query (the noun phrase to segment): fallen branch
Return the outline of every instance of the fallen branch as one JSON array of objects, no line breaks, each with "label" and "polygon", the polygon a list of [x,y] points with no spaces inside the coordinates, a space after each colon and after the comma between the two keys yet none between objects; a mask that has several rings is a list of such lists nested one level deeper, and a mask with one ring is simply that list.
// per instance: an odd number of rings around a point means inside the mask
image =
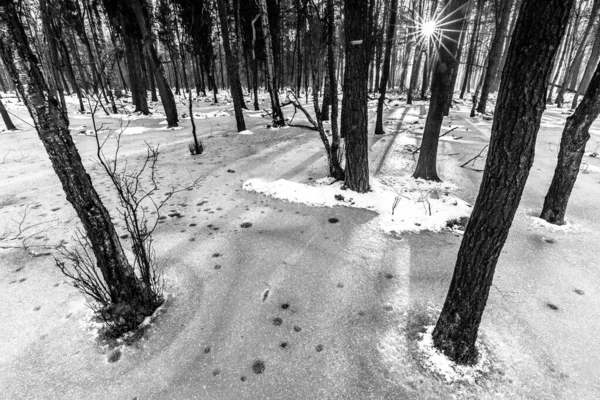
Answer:
[{"label": "fallen branch", "polygon": [[[443,137],[444,136],[457,129],[458,129],[458,126],[457,126],[453,128],[452,128],[439,136],[439,138]],[[415,154],[420,151],[421,147],[420,145],[412,154]]]},{"label": "fallen branch", "polygon": [[474,161],[479,158],[481,157],[481,155],[483,152],[489,145],[487,145],[482,148],[482,149],[476,156],[470,159],[459,167],[463,168],[464,167],[472,161]]}]

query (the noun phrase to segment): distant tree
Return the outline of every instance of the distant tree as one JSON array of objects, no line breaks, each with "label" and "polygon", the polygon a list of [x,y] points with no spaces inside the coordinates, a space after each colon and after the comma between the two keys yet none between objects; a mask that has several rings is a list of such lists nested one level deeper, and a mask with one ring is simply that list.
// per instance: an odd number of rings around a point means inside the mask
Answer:
[{"label": "distant tree", "polygon": [[273,125],[277,127],[281,126],[285,126],[285,122],[281,108],[278,90],[278,80],[276,75],[275,60],[273,52],[273,43],[271,39],[271,29],[269,23],[269,17],[266,0],[258,0],[260,7],[260,12],[263,32],[265,45],[266,63],[266,68],[265,72],[266,76],[266,85],[271,98]]},{"label": "distant tree", "polygon": [[235,24],[235,10],[233,0],[227,2],[224,0],[217,0],[219,18],[220,22],[227,67],[227,73],[230,85],[231,93],[234,105],[234,109],[238,132],[246,130],[242,109],[246,107],[244,102],[242,88],[239,73],[239,53],[237,36]]},{"label": "distant tree", "polygon": [[465,16],[467,12],[469,0],[450,0],[444,9],[443,19],[448,21],[444,23],[441,42],[438,48],[439,57],[434,72],[431,89],[431,99],[429,105],[429,109],[424,130],[419,158],[413,177],[434,181],[440,181],[437,172],[437,153],[439,137],[446,105],[450,101],[448,93],[453,90],[452,72],[457,66],[456,56],[461,33],[464,29]]},{"label": "distant tree", "polygon": [[479,327],[488,297],[496,266],[522,195],[533,160],[536,139],[545,105],[546,91],[554,57],[564,31],[574,0],[524,0],[509,49],[501,83],[485,169],[478,195],[460,247],[454,272],[447,297],[433,333],[434,346],[459,364],[472,364],[476,361],[478,353],[475,346]]},{"label": "distant tree", "polygon": [[392,47],[394,46],[394,35],[396,28],[397,11],[398,5],[398,0],[391,0],[390,7],[390,16],[386,36],[386,45],[381,80],[379,84],[379,95],[376,118],[375,134],[384,134],[383,125],[383,109],[386,93],[389,77],[391,58]]}]

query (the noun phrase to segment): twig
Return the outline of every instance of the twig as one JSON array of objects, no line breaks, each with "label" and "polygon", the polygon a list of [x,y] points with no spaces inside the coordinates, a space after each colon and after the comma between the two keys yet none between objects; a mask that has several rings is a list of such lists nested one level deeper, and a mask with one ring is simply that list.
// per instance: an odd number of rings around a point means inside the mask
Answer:
[{"label": "twig", "polygon": [[[439,136],[439,138],[443,137],[444,136],[457,129],[458,129],[458,126],[457,126],[453,128],[452,128]],[[420,151],[421,147],[420,145],[412,154],[415,154]]]},{"label": "twig", "polygon": [[462,168],[466,166],[466,165],[472,161],[473,161],[480,157],[483,152],[489,145],[487,145],[482,148],[482,149],[476,156],[470,159],[466,162],[460,166]]}]

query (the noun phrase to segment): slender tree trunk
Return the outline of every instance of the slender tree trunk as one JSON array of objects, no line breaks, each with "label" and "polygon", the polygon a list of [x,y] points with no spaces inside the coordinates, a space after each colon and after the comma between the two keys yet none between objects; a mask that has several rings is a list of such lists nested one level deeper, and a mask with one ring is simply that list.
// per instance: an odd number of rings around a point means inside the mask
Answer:
[{"label": "slender tree trunk", "polygon": [[471,35],[471,39],[467,56],[467,62],[465,67],[465,71],[463,79],[463,82],[459,98],[463,100],[468,85],[470,81],[474,63],[475,63],[478,40],[479,40],[479,28],[483,11],[483,8],[485,4],[485,0],[477,0],[477,4],[476,13]]},{"label": "slender tree trunk", "polygon": [[381,80],[379,88],[379,95],[376,118],[375,134],[379,135],[384,134],[383,123],[383,109],[389,76],[391,59],[391,54],[394,41],[394,37],[396,26],[397,11],[398,5],[398,0],[391,0],[390,7],[390,19],[387,27],[385,55],[384,54],[383,68]]},{"label": "slender tree trunk", "polygon": [[123,251],[116,231],[108,213],[93,186],[71,137],[68,127],[69,123],[58,101],[49,90],[38,63],[38,59],[32,52],[29,46],[29,41],[21,24],[13,1],[3,1],[0,5],[0,54],[12,77],[34,122],[40,138],[48,154],[53,167],[62,184],[68,200],[75,209],[93,249],[97,265],[101,271],[114,304],[124,303],[130,305],[143,294],[141,285]]},{"label": "slender tree trunk", "polygon": [[564,31],[573,0],[524,0],[509,49],[498,98],[497,109],[492,128],[490,145],[480,190],[461,244],[450,288],[440,316],[433,332],[433,345],[452,360],[461,364],[473,364],[477,358],[476,341],[479,327],[492,283],[495,268],[520,201],[533,160],[536,138],[545,105],[545,95],[553,58]]},{"label": "slender tree trunk", "polygon": [[597,66],[600,59],[600,34],[597,34],[594,43],[586,68],[583,75],[582,80],[574,96],[571,107],[574,110],[577,106],[578,101],[579,97],[579,94],[587,91],[589,83],[592,78],[593,73],[595,66]]},{"label": "slender tree trunk", "polygon": [[558,159],[553,179],[545,199],[542,212],[540,217],[553,224],[562,225],[566,223],[564,219],[569,199],[579,172],[586,145],[590,137],[589,129],[600,113],[600,65],[598,65],[581,103],[572,115],[568,117],[562,136]]},{"label": "slender tree trunk", "polygon": [[174,127],[178,126],[178,118],[176,105],[173,93],[168,84],[164,74],[164,70],[157,53],[154,43],[153,36],[148,19],[144,13],[143,7],[147,8],[146,0],[131,0],[131,6],[136,18],[142,37],[148,58],[149,63],[156,81],[169,127]]},{"label": "slender tree trunk", "polygon": [[10,117],[10,116],[1,100],[2,97],[0,95],[0,115],[5,125],[7,130],[10,131],[17,130],[16,126],[13,123]]},{"label": "slender tree trunk", "polygon": [[227,66],[227,73],[229,80],[234,107],[235,116],[238,132],[246,130],[246,126],[244,120],[242,108],[245,108],[239,74],[239,62],[237,44],[235,37],[235,27],[233,10],[233,4],[226,4],[224,0],[217,0],[218,10],[221,26],[221,31],[223,39],[223,45],[225,53]]},{"label": "slender tree trunk", "polygon": [[340,164],[342,157],[340,146],[340,139],[338,127],[338,82],[336,76],[336,62],[334,52],[336,46],[335,33],[335,17],[333,0],[327,0],[327,11],[328,15],[327,30],[327,66],[330,85],[329,84],[331,108],[331,125],[332,141],[330,151],[331,157],[334,162],[330,169],[330,175],[338,180],[344,180],[345,174]]},{"label": "slender tree trunk", "polygon": [[492,82],[499,72],[499,65],[502,55],[503,43],[508,31],[510,16],[514,0],[501,0],[501,14],[498,25],[497,25],[489,52],[487,66],[484,72],[485,76],[482,86],[480,99],[477,107],[477,111],[482,114],[486,112],[486,108]]},{"label": "slender tree trunk", "polygon": [[568,88],[568,83],[572,78],[579,64],[581,64],[587,44],[588,38],[593,28],[597,21],[600,8],[600,0],[594,0],[591,11],[590,17],[581,41],[578,48],[573,61],[567,70],[555,101],[556,105],[560,108],[564,102],[564,96]]},{"label": "slender tree trunk", "polygon": [[461,32],[464,30],[464,24],[468,0],[453,0],[445,9],[445,15],[452,15],[451,20],[447,25],[447,31],[443,37],[439,50],[439,57],[433,77],[429,110],[423,135],[420,153],[416,169],[413,176],[427,180],[440,181],[437,172],[436,165],[439,136],[443,119],[443,113],[449,97],[448,93],[453,89],[451,80],[453,69],[457,67],[456,55]]},{"label": "slender tree trunk", "polygon": [[277,88],[277,78],[275,75],[275,66],[273,54],[273,47],[271,39],[271,31],[269,25],[268,15],[267,11],[266,0],[259,0],[260,11],[264,37],[265,45],[266,63],[266,67],[265,71],[266,75],[266,85],[269,91],[271,97],[272,111],[273,125],[277,127],[286,126],[280,104],[279,95]]},{"label": "slender tree trunk", "polygon": [[341,128],[345,135],[346,157],[346,164],[345,185],[351,190],[364,193],[369,190],[368,144],[367,131],[368,127],[367,94],[369,63],[369,47],[371,38],[369,36],[369,12],[372,8],[369,1],[361,0],[346,0],[344,6],[346,49],[346,63],[344,77]]}]

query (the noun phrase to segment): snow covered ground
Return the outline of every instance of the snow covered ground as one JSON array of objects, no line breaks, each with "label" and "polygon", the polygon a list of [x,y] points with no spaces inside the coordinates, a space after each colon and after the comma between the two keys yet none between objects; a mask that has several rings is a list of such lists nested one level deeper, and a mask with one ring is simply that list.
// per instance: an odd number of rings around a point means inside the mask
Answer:
[{"label": "snow covered ground", "polygon": [[[600,348],[597,344],[600,270],[597,266],[600,216],[596,199],[600,196],[600,159],[586,155],[587,173],[579,176],[567,214],[569,225],[556,230],[537,218],[553,172],[561,130],[567,115],[552,107],[546,112],[534,163],[521,205],[499,263],[482,326],[481,346],[486,355],[480,371],[444,370],[427,343],[427,327],[434,323],[447,291],[461,238],[460,231],[443,228],[441,220],[426,228],[427,204],[446,213],[440,203],[456,200],[462,216],[475,199],[484,163],[482,158],[460,168],[487,144],[491,120],[468,118],[469,104],[465,104],[443,123],[458,128],[440,141],[439,173],[445,183],[432,187],[408,178],[414,168],[421,131],[396,119],[385,125],[388,135],[370,138],[370,165],[374,191],[361,197],[339,187],[313,184],[327,174],[322,146],[316,132],[298,128],[270,131],[261,115],[245,119],[251,134],[236,134],[234,116],[195,120],[206,153],[191,158],[187,146],[191,139],[190,120],[181,119],[182,130],[163,131],[164,116],[134,116],[124,133],[120,153],[132,168],[142,162],[146,152],[144,141],[161,147],[158,175],[165,190],[203,176],[200,186],[172,197],[155,235],[156,251],[172,298],[143,339],[134,346],[109,351],[92,342],[86,303],[54,267],[52,247],[62,242],[70,243],[77,222],[34,130],[16,119],[20,132],[4,132],[0,153],[0,235],[6,224],[11,240],[0,241],[0,398],[105,399],[126,398],[197,399],[436,399],[441,398],[500,399],[599,399]],[[116,217],[109,182],[95,163],[95,137],[83,134],[74,138],[97,189]],[[420,229],[386,228],[396,194],[403,194],[392,215],[420,218]],[[210,101],[195,101],[194,112],[207,115],[229,110],[232,105],[213,105]],[[90,115],[76,114],[72,103],[73,133],[90,130]],[[407,110],[401,101],[385,114],[423,115],[424,103]],[[2,98],[8,109],[29,122],[24,108],[7,95]],[[123,115],[101,117],[107,129],[123,128]],[[596,151],[600,138],[596,123],[587,152]],[[108,140],[104,153],[114,151],[114,141]],[[18,234],[18,226],[24,219],[26,230]],[[116,223],[119,234],[124,234],[123,223]],[[180,103],[180,115],[189,111]]]}]

